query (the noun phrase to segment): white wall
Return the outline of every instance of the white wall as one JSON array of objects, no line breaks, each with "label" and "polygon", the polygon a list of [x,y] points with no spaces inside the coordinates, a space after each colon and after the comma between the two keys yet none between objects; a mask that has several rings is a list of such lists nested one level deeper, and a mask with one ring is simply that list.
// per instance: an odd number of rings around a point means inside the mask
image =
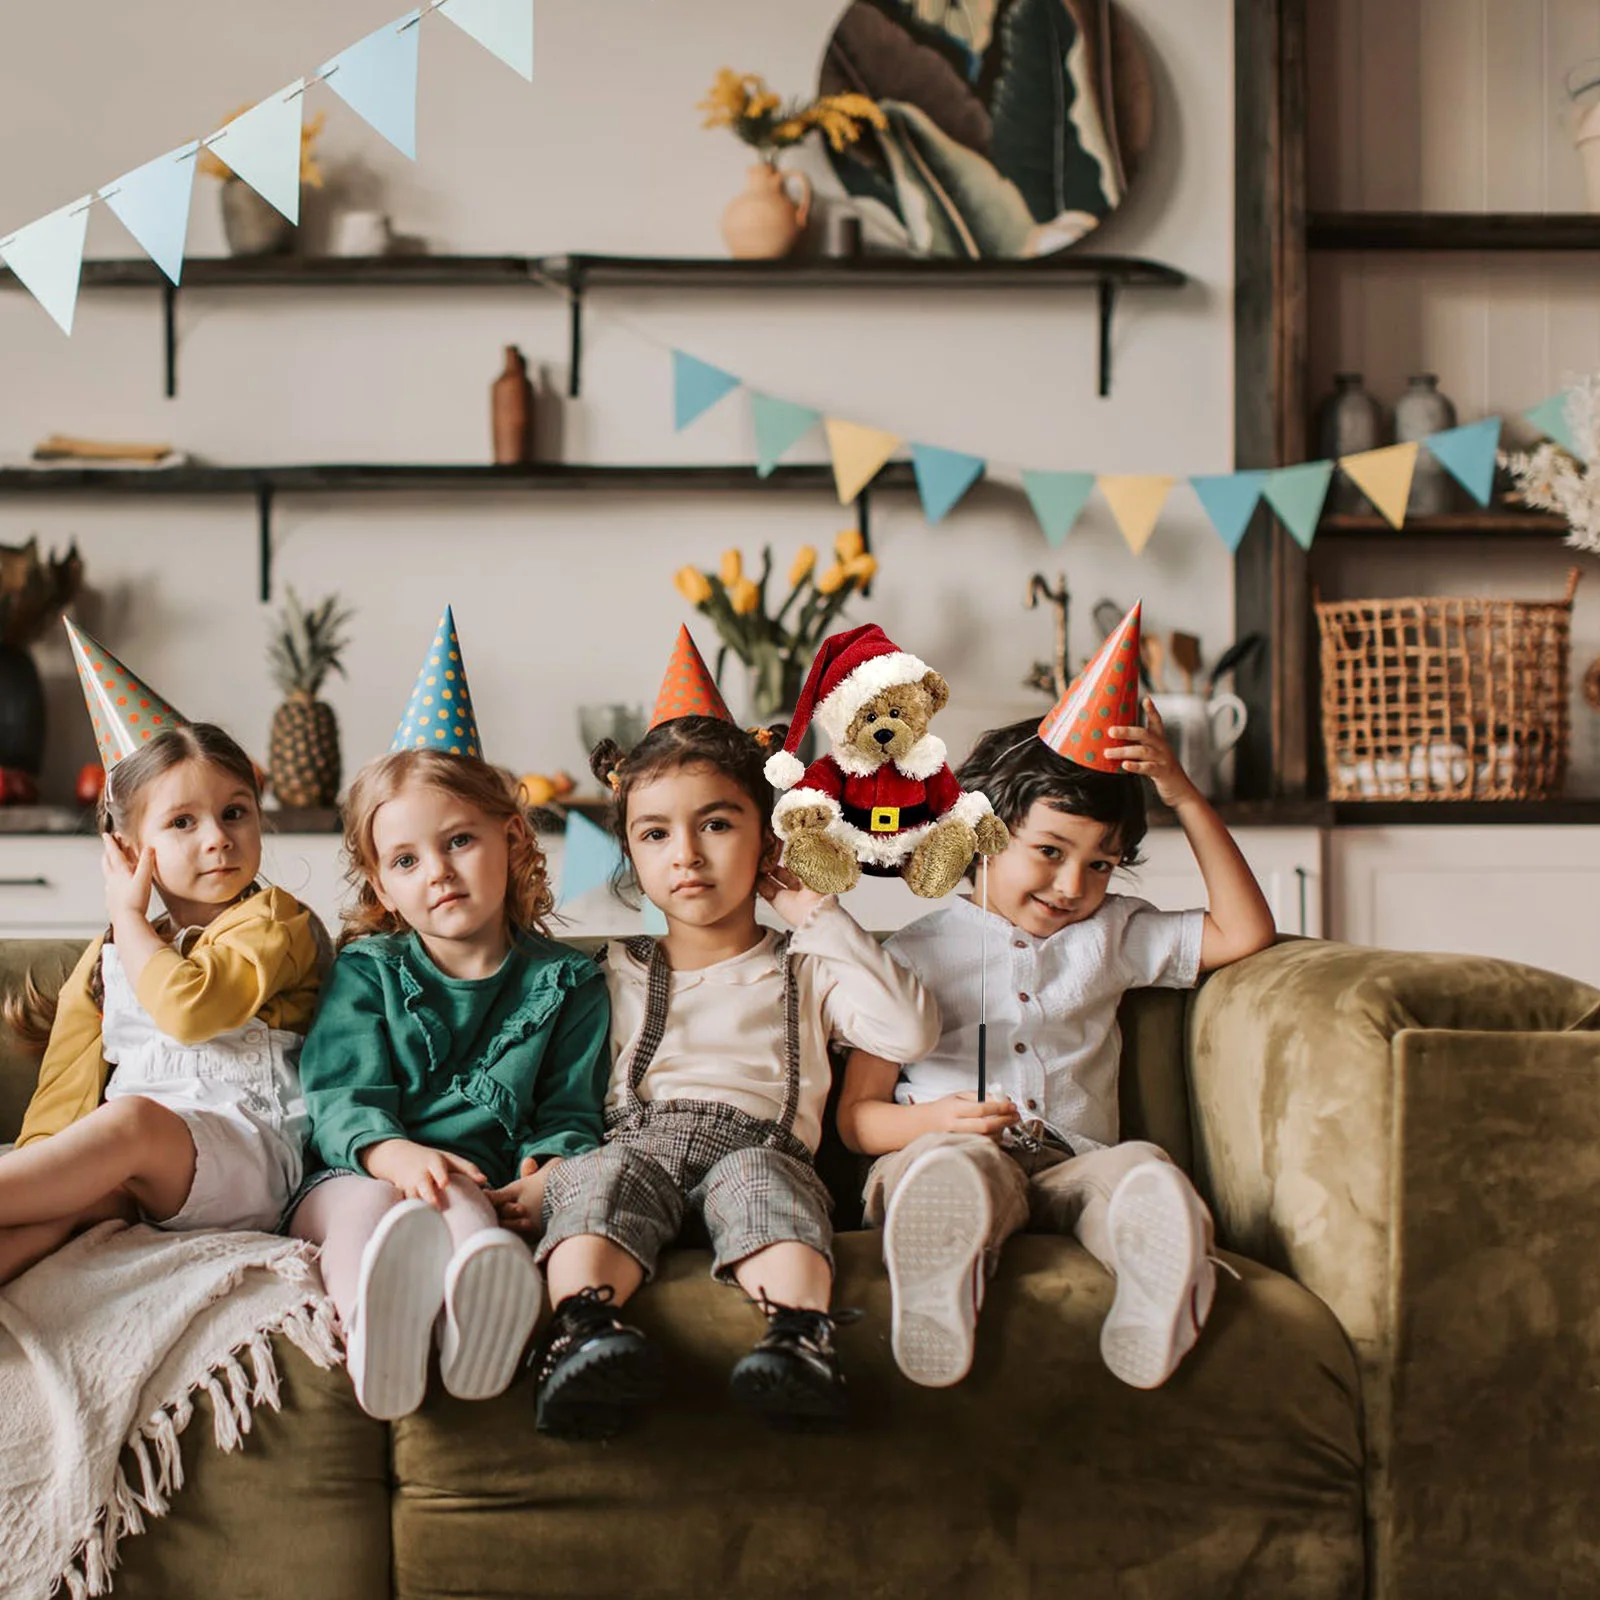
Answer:
[{"label": "white wall", "polygon": [[[1600,55],[1600,0],[1317,0],[1308,7],[1310,78],[1309,200],[1312,211],[1394,210],[1576,212],[1591,210],[1571,137],[1564,85],[1569,68]],[[1331,390],[1334,371],[1361,371],[1374,395],[1391,407],[1412,372],[1437,372],[1463,423],[1497,412],[1514,418],[1577,375],[1600,369],[1600,306],[1594,253],[1364,255],[1335,252],[1312,256],[1310,390],[1314,402]],[[1572,563],[1584,570],[1574,618],[1573,761],[1568,790],[1593,793],[1600,784],[1600,721],[1578,693],[1583,671],[1600,649],[1600,564],[1551,540],[1401,543],[1404,534],[1369,542],[1317,546],[1315,567],[1325,595],[1333,597],[1456,593],[1556,599]],[[1528,442],[1536,432],[1520,422],[1505,437]]]},{"label": "white wall", "polygon": [[[1157,60],[1157,144],[1127,209],[1103,232],[1104,247],[1175,263],[1196,280],[1188,291],[1123,297],[1112,398],[1095,398],[1093,295],[606,297],[607,310],[781,394],[926,439],[1035,466],[1214,473],[1232,467],[1232,8],[1230,0],[1128,0]],[[425,496],[281,502],[278,578],[311,597],[336,588],[360,607],[348,683],[333,684],[350,766],[385,747],[443,599],[454,602],[489,753],[521,769],[581,764],[572,708],[579,699],[649,701],[684,607],[669,585],[676,566],[771,540],[781,565],[801,542],[826,543],[847,518],[824,497],[669,495],[654,498]],[[533,89],[437,17],[424,20],[419,163],[410,167],[324,89],[329,164],[360,162],[399,226],[446,252],[720,253],[717,213],[741,183],[745,152],[727,135],[702,132],[693,105],[720,64],[762,71],[785,91],[811,86],[838,0],[544,0]],[[18,458],[47,431],[168,440],[215,462],[487,459],[487,390],[507,341],[559,369],[566,359],[564,307],[536,292],[184,295],[179,398],[161,398],[156,296],[86,294],[70,342],[20,293],[0,296],[0,452]],[[392,0],[352,3],[60,0],[6,11],[0,27],[0,216],[13,227],[210,127],[396,14]],[[958,693],[945,730],[954,746],[988,720],[1038,708],[1018,682],[1051,641],[1048,617],[1019,610],[1029,573],[1066,568],[1081,649],[1097,597],[1144,598],[1151,624],[1200,632],[1214,654],[1231,635],[1231,561],[1184,488],[1141,559],[1131,557],[1104,508],[1094,505],[1060,557],[1047,548],[1020,495],[992,492],[931,532],[909,498],[883,496],[874,507],[874,541],[885,570],[867,617],[948,672]],[[275,698],[260,661],[265,618],[255,599],[254,508],[242,501],[0,504],[0,539],[78,537],[96,593],[84,622],[191,715],[217,717],[259,748]],[[623,327],[594,323],[582,399],[565,421],[570,460],[751,460],[746,408],[731,399],[685,436],[672,434],[667,358]],[[64,648],[42,649],[55,718],[48,778],[56,785],[93,750]],[[221,252],[214,184],[197,185],[190,253]],[[132,253],[116,221],[97,207],[90,254]]]}]

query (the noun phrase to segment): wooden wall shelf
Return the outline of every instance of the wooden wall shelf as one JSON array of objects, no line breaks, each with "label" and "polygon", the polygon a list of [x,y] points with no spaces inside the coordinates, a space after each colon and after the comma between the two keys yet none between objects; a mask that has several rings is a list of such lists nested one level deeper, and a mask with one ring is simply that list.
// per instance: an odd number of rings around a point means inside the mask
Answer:
[{"label": "wooden wall shelf", "polygon": [[1310,249],[1329,251],[1427,252],[1452,251],[1600,251],[1600,214],[1387,212],[1312,213],[1305,236]]},{"label": "wooden wall shelf", "polygon": [[1408,518],[1402,528],[1396,529],[1378,514],[1328,514],[1319,522],[1317,538],[1367,536],[1395,540],[1415,538],[1506,536],[1530,538],[1566,537],[1569,525],[1557,515],[1511,508],[1488,509]]}]

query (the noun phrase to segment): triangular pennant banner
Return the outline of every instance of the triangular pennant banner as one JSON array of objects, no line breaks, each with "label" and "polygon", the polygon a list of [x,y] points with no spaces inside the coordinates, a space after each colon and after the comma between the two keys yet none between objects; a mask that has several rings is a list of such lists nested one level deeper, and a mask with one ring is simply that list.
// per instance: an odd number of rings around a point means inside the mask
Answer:
[{"label": "triangular pennant banner", "polygon": [[1332,461],[1320,461],[1271,471],[1263,488],[1263,495],[1300,545],[1308,551],[1314,539],[1334,467]]},{"label": "triangular pennant banner", "polygon": [[1430,435],[1423,441],[1430,453],[1466,490],[1482,506],[1487,506],[1491,497],[1502,423],[1500,417],[1490,417],[1478,422]]},{"label": "triangular pennant banner", "polygon": [[1097,481],[1131,550],[1136,554],[1140,554],[1148,541],[1174,481],[1169,475],[1100,475]]},{"label": "triangular pennant banner", "polygon": [[838,496],[841,504],[851,504],[877,474],[902,441],[898,436],[881,430],[833,418],[826,418],[825,428],[832,456]]},{"label": "triangular pennant banner", "polygon": [[681,431],[740,384],[738,377],[674,348],[672,352],[673,365],[675,429]]},{"label": "triangular pennant banner", "polygon": [[776,400],[770,395],[751,394],[750,399],[750,421],[755,427],[755,476],[766,478],[788,452],[823,419],[821,411],[814,411],[807,405],[797,405],[791,400]]},{"label": "triangular pennant banner", "polygon": [[528,81],[532,82],[534,61],[534,0],[444,0],[437,8],[439,14],[447,18]]},{"label": "triangular pennant banner", "polygon": [[304,99],[302,78],[254,106],[202,141],[221,162],[296,225],[299,217],[302,116]]},{"label": "triangular pennant banner", "polygon": [[750,395],[753,424],[757,450],[757,473],[763,478],[769,475],[782,457],[807,432],[822,419],[819,411],[790,402],[755,393]]},{"label": "triangular pennant banner", "polygon": [[1571,434],[1566,412],[1567,395],[1564,391],[1546,399],[1537,406],[1524,412],[1523,416],[1534,424],[1553,441],[1575,456],[1579,454]]},{"label": "triangular pennant banner", "polygon": [[1339,458],[1338,466],[1363,492],[1386,520],[1397,529],[1403,525],[1419,446],[1416,442],[1406,442]]},{"label": "triangular pennant banner", "polygon": [[1236,551],[1260,500],[1267,475],[1263,470],[1245,470],[1230,474],[1191,477],[1190,482],[1208,517],[1230,551]]},{"label": "triangular pennant banner", "polygon": [[578,812],[569,812],[564,838],[559,904],[567,905],[596,888],[610,883],[623,858],[620,844],[612,835]]},{"label": "triangular pennant banner", "polygon": [[915,478],[927,520],[932,525],[939,523],[960,500],[983,473],[985,466],[983,458],[948,450],[913,443],[912,456]]},{"label": "triangular pennant banner", "polygon": [[1022,475],[1023,483],[1037,519],[1047,540],[1052,546],[1060,547],[1075,524],[1094,486],[1094,474],[1085,472],[1049,471],[1025,471]]},{"label": "triangular pennant banner", "polygon": [[317,69],[331,90],[408,158],[415,159],[420,10],[415,10],[370,34]]},{"label": "triangular pennant banner", "polygon": [[199,142],[192,141],[122,176],[99,191],[100,196],[155,263],[175,285],[180,282]]},{"label": "triangular pennant banner", "polygon": [[23,227],[0,248],[0,257],[67,335],[72,332],[91,197],[85,194],[70,204]]}]

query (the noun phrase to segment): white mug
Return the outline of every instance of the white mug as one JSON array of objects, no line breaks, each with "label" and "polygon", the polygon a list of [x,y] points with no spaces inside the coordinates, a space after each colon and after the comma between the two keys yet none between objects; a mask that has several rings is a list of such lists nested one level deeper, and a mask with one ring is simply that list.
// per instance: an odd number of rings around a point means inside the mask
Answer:
[{"label": "white mug", "polygon": [[1167,738],[1182,766],[1201,793],[1209,798],[1216,793],[1218,764],[1239,740],[1245,729],[1248,713],[1243,701],[1233,694],[1216,694],[1209,699],[1197,693],[1157,693],[1152,698],[1166,730]]},{"label": "white mug", "polygon": [[333,221],[331,247],[334,255],[345,257],[381,256],[390,248],[392,237],[390,220],[386,213],[368,210],[354,210],[339,213]]}]

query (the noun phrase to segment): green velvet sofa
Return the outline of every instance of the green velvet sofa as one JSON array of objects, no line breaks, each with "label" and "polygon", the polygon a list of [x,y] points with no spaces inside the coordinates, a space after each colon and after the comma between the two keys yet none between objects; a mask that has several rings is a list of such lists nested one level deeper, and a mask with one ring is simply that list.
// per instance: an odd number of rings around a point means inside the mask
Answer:
[{"label": "green velvet sofa", "polygon": [[[988,1296],[973,1375],[954,1391],[922,1391],[897,1376],[888,1345],[888,1291],[875,1235],[855,1231],[854,1165],[837,1147],[822,1162],[840,1202],[838,1301],[867,1313],[840,1337],[857,1416],[845,1436],[772,1436],[732,1410],[727,1371],[760,1330],[757,1312],[708,1278],[704,1253],[683,1248],[633,1308],[670,1363],[671,1394],[638,1431],[601,1446],[538,1437],[525,1377],[498,1401],[469,1406],[436,1392],[417,1415],[388,1427],[359,1412],[342,1372],[322,1372],[282,1345],[283,1412],[259,1412],[242,1452],[219,1453],[201,1403],[182,1450],[188,1479],[169,1516],[124,1545],[116,1592],[133,1600],[209,1595],[329,1600],[606,1596],[940,1596],[1275,1600],[1593,1593],[1600,1587],[1600,1535],[1590,1507],[1600,1476],[1600,1275],[1593,1266],[1600,1165],[1600,991],[1494,960],[1398,954],[1296,940],[1214,976],[1194,995],[1140,991],[1125,1003],[1124,1126],[1172,1151],[1212,1202],[1230,1265],[1202,1343],[1165,1388],[1147,1394],[1123,1387],[1101,1367],[1096,1339],[1112,1286],[1075,1242],[1034,1236],[1014,1240]],[[0,985],[69,967],[78,945],[14,942],[0,947]],[[0,1044],[0,1140],[13,1136],[32,1085],[33,1065]]]}]

